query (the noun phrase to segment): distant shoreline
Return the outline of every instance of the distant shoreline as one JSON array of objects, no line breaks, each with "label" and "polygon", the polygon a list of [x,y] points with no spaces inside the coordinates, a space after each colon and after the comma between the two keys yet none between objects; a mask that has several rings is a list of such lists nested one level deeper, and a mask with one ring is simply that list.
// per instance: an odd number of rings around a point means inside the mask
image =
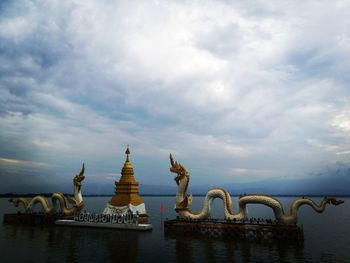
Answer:
[{"label": "distant shoreline", "polygon": [[[296,197],[300,196],[311,197],[321,197],[325,196],[342,197],[350,197],[350,194],[274,194],[271,196],[280,197]],[[0,194],[0,198],[24,197],[29,197],[27,198],[33,197],[39,195],[47,197],[51,197],[52,193],[35,193],[37,194],[32,193],[20,194],[10,193],[6,193],[4,194]],[[175,193],[173,194],[140,194],[140,196],[147,197],[174,197]],[[111,197],[115,194],[86,194],[82,196],[85,197]],[[207,195],[205,194],[193,194],[193,196],[198,197],[204,197]],[[72,194],[64,193],[65,196],[72,196]],[[232,196],[237,197],[241,195],[234,194],[230,196]]]}]

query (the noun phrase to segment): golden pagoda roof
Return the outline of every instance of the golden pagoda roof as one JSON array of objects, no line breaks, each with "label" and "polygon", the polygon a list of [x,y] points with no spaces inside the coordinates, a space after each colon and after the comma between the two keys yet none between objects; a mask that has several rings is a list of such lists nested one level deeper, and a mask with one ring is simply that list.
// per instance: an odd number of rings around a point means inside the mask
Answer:
[{"label": "golden pagoda roof", "polygon": [[138,193],[138,187],[139,183],[135,181],[133,167],[129,159],[130,150],[128,146],[125,152],[126,156],[126,160],[123,167],[121,171],[121,177],[119,182],[115,182],[115,194],[109,203],[114,206],[124,206],[130,204],[135,206],[144,203]]}]

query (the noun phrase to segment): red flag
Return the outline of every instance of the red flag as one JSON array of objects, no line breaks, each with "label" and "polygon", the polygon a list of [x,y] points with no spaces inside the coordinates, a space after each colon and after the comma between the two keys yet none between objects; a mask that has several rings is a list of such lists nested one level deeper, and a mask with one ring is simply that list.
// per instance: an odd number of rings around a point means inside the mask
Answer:
[{"label": "red flag", "polygon": [[165,210],[165,206],[162,204],[160,204],[160,213],[162,213],[163,214]]}]

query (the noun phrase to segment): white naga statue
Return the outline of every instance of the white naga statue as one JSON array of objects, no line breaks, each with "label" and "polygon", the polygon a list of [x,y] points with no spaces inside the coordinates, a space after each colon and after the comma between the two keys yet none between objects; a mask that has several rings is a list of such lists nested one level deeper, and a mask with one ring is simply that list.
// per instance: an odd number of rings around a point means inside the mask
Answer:
[{"label": "white naga statue", "polygon": [[175,210],[182,218],[189,219],[206,219],[210,216],[211,206],[214,199],[219,198],[223,200],[224,204],[224,216],[226,220],[241,221],[241,222],[247,220],[246,204],[261,204],[269,207],[273,210],[276,220],[281,224],[297,224],[297,213],[299,208],[303,205],[310,205],[316,212],[321,213],[324,211],[327,204],[338,205],[344,202],[331,197],[324,197],[319,205],[309,198],[298,198],[292,202],[289,213],[285,213],[281,202],[272,196],[257,194],[241,195],[238,200],[238,206],[239,210],[235,214],[232,209],[232,202],[230,194],[221,188],[213,188],[208,191],[204,201],[203,210],[195,212],[190,209],[190,205],[192,201],[192,195],[188,196],[186,194],[190,178],[190,175],[187,171],[184,166],[174,160],[170,153],[170,162],[171,164],[170,171],[178,175],[174,178],[178,188],[176,196],[176,205]]},{"label": "white naga statue", "polygon": [[[64,196],[64,194],[60,192],[53,193],[51,199],[51,204],[47,198],[40,195],[36,196],[29,200],[23,197],[15,198],[10,198],[9,202],[13,203],[17,208],[21,202],[24,205],[26,212],[32,212],[34,207],[37,203],[41,205],[42,210],[45,214],[49,214],[53,213],[58,212],[62,213],[66,215],[72,215],[76,212],[81,210],[84,206],[81,190],[82,182],[85,178],[84,173],[85,169],[83,163],[80,173],[73,178],[73,182],[74,198],[68,196]],[[56,206],[58,202],[59,206]]]}]

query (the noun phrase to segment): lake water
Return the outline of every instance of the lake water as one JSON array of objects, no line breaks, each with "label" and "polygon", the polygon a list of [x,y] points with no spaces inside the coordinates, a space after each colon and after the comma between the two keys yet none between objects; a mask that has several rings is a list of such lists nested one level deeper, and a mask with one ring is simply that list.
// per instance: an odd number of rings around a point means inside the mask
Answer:
[{"label": "lake water", "polygon": [[[303,225],[305,242],[301,245],[284,244],[283,242],[266,244],[260,243],[203,238],[194,238],[184,237],[168,238],[164,237],[162,220],[176,217],[174,210],[175,197],[143,197],[153,230],[149,232],[140,232],[82,228],[58,227],[24,226],[0,225],[0,262],[350,262],[350,198],[341,198],[346,202],[338,207],[328,206],[323,214],[318,214],[307,206],[301,207],[299,211],[299,224]],[[111,197],[84,197],[85,209],[90,212],[101,212]],[[252,204],[248,208],[250,217],[274,218],[269,208]],[[3,197],[0,201],[1,222],[4,213],[12,213],[18,211]],[[212,218],[223,218],[223,206],[221,200],[214,200]],[[204,197],[194,197],[192,205],[193,210],[201,208]],[[289,197],[280,197],[281,201],[286,209],[295,198]],[[160,204],[165,204],[165,215],[160,216]],[[237,204],[237,198],[233,196],[233,205]],[[319,202],[322,198],[313,198]]]}]

